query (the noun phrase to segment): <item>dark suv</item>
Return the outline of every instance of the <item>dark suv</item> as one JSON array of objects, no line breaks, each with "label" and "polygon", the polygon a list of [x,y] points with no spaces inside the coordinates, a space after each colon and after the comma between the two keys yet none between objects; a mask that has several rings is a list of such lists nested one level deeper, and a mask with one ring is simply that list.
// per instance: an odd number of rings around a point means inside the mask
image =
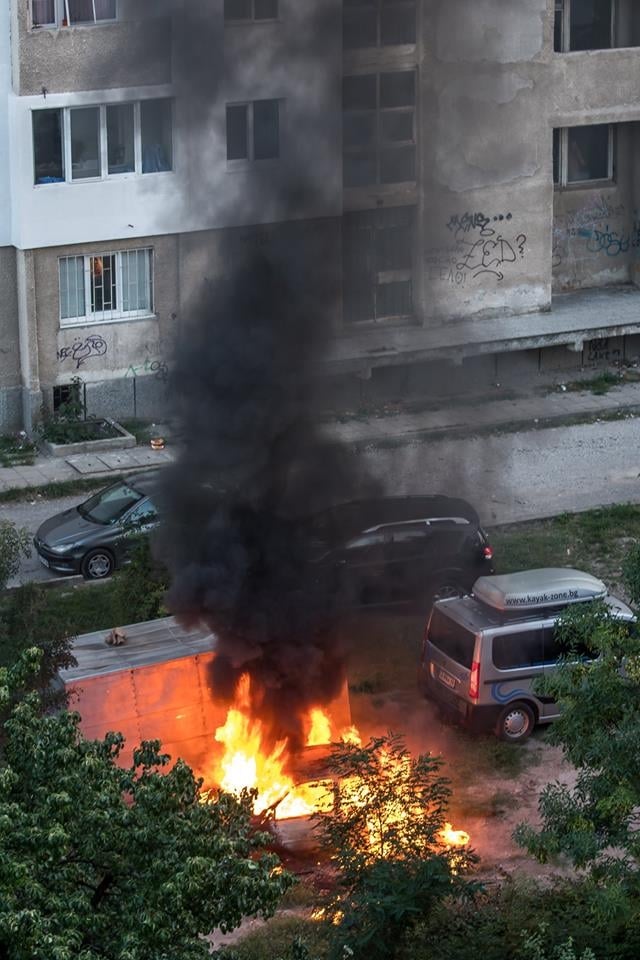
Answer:
[{"label": "dark suv", "polygon": [[474,508],[465,501],[444,496],[414,496],[369,499],[339,505],[312,517],[310,534],[314,564],[351,606],[416,602],[429,606],[436,599],[462,595],[468,592],[478,577],[493,573],[493,552]]}]

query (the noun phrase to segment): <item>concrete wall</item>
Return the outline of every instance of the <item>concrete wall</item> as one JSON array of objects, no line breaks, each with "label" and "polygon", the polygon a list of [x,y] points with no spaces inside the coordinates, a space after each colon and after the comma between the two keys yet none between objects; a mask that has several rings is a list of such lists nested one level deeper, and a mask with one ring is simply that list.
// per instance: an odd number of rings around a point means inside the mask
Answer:
[{"label": "concrete wall", "polygon": [[424,186],[421,214],[422,225],[425,323],[477,314],[520,313],[549,306],[551,293],[549,247],[552,184],[551,149],[545,113],[551,53],[553,3],[546,0],[514,0],[506,5],[502,0],[436,0],[423,22],[423,59],[421,65],[421,169]]},{"label": "concrete wall", "polygon": [[[341,236],[338,218],[313,221],[298,221],[259,227],[144,238],[108,245],[86,244],[31,251],[27,257],[33,265],[33,295],[28,298],[28,339],[37,357],[37,380],[46,407],[52,407],[52,386],[70,382],[77,375],[86,385],[89,414],[156,419],[171,413],[170,371],[175,344],[189,335],[189,326],[197,305],[204,301],[208,310],[226,309],[215,298],[215,281],[255,251],[264,250],[286,269],[288,282],[308,296],[307,322],[320,324],[329,336],[337,330],[340,316]],[[154,317],[60,327],[58,258],[142,247],[154,249]]]},{"label": "concrete wall", "polygon": [[8,101],[11,85],[10,17],[8,8],[4,7],[0,16],[0,212],[0,246],[10,243],[11,227],[11,201],[9,171],[9,144]]},{"label": "concrete wall", "polygon": [[16,251],[11,247],[0,247],[0,433],[18,430],[22,425],[20,359],[19,343],[16,268]]},{"label": "concrete wall", "polygon": [[628,283],[633,280],[638,256],[638,231],[637,202],[634,198],[637,161],[634,148],[638,137],[638,124],[621,124],[615,126],[615,177],[612,183],[590,188],[573,185],[563,189],[557,188],[554,193],[553,259],[553,290],[558,293],[588,287],[599,287],[619,283]]},{"label": "concrete wall", "polygon": [[119,22],[91,25],[54,28],[43,27],[31,29],[30,3],[12,0],[14,9],[13,72],[14,91],[20,95],[41,94],[43,86],[50,93],[93,90],[169,83],[171,79],[171,20],[167,13],[167,4],[160,0],[119,0]]}]

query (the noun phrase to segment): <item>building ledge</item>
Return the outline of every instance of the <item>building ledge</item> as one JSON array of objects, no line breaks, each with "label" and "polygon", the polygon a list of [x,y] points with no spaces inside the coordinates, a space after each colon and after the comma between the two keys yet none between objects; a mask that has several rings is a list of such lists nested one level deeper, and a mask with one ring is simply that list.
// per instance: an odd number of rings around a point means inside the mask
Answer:
[{"label": "building ledge", "polygon": [[640,289],[633,286],[587,290],[554,297],[551,310],[508,317],[456,320],[436,326],[382,327],[362,329],[337,338],[330,344],[322,364],[323,372],[332,374],[351,373],[366,375],[375,367],[400,365],[439,359],[460,363],[468,357],[560,346],[579,352],[586,341],[640,333]]}]

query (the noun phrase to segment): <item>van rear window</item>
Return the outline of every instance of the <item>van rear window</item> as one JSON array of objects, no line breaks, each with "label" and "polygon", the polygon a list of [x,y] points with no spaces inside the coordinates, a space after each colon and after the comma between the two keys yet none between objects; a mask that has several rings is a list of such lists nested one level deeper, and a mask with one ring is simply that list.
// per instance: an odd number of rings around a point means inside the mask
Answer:
[{"label": "van rear window", "polygon": [[448,657],[466,668],[471,669],[475,644],[475,635],[451,619],[435,607],[429,624],[428,639],[436,648]]}]

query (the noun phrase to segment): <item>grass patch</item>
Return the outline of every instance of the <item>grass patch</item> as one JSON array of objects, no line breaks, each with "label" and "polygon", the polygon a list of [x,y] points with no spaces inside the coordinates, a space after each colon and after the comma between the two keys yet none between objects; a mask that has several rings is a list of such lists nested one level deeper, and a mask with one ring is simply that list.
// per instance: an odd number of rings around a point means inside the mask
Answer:
[{"label": "grass patch", "polygon": [[425,620],[424,616],[403,616],[397,613],[364,613],[347,621],[340,628],[345,636],[345,645],[348,650],[348,673],[351,692],[357,694],[375,694],[396,689],[415,688],[421,641]]},{"label": "grass patch", "polygon": [[158,436],[158,429],[156,425],[150,421],[135,419],[128,419],[119,421],[124,428],[135,437],[138,444],[148,444],[152,437]]},{"label": "grass patch", "polygon": [[0,436],[0,466],[5,467],[9,467],[27,465],[33,465],[35,459],[36,449],[35,445],[27,438],[11,436]]},{"label": "grass patch", "polygon": [[451,753],[451,768],[447,773],[451,778],[456,790],[477,782],[484,775],[494,775],[515,778],[535,759],[535,751],[524,748],[522,744],[514,744],[502,742],[492,735],[481,736],[477,734],[473,734],[461,727],[450,727],[454,744]]},{"label": "grass patch", "polygon": [[288,960],[292,955],[291,949],[293,942],[297,940],[304,945],[314,960],[324,960],[328,953],[328,941],[326,927],[321,923],[294,916],[280,916],[272,919],[258,930],[252,931],[232,946],[221,950],[218,956],[223,960]]},{"label": "grass patch", "polygon": [[77,585],[48,591],[46,595],[46,611],[55,619],[71,625],[74,635],[105,629],[105,633],[115,625],[113,620],[115,580],[110,580],[89,586]]},{"label": "grass patch", "polygon": [[[92,491],[123,479],[123,475],[114,473],[106,476],[94,477],[85,477],[64,481],[55,481],[44,485],[36,486],[13,488],[0,492],[0,503],[7,503],[25,501],[30,501],[36,498],[48,500]],[[131,476],[138,471],[130,471],[126,476]]]},{"label": "grass patch", "polygon": [[577,514],[566,514],[547,520],[533,521],[492,528],[491,540],[495,550],[497,573],[507,573],[523,569],[550,566],[576,567],[591,572],[605,580],[610,588],[620,584],[623,559],[632,542],[640,539],[640,506],[632,504],[621,504]]}]

